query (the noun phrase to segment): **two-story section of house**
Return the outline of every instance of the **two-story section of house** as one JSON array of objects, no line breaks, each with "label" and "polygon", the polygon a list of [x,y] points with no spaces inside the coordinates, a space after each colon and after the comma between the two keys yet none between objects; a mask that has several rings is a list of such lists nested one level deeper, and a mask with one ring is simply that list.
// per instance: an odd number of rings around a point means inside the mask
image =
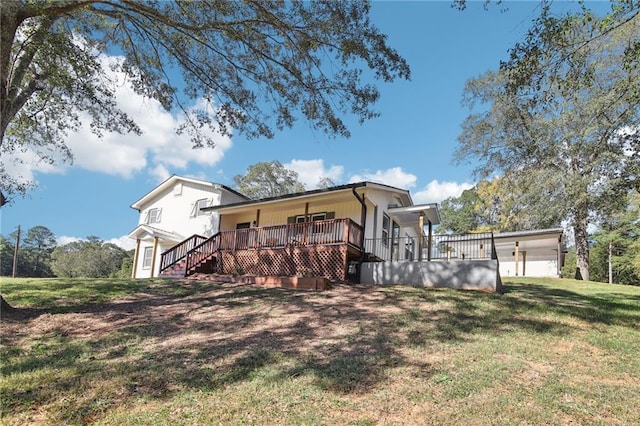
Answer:
[{"label": "two-story section of house", "polygon": [[190,237],[195,236],[194,241],[203,241],[219,231],[219,214],[215,211],[201,209],[224,204],[229,204],[246,201],[247,197],[224,185],[201,180],[173,175],[130,206],[140,212],[138,226],[129,233],[129,237],[136,240],[136,244],[132,274],[132,278],[146,278],[158,276],[160,268],[160,254]]}]

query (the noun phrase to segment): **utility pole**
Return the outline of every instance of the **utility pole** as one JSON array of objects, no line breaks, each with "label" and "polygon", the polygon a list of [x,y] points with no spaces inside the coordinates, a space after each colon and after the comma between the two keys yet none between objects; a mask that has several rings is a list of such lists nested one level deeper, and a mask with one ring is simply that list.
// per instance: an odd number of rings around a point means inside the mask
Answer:
[{"label": "utility pole", "polygon": [[17,257],[19,248],[20,236],[20,225],[18,225],[16,240],[14,251],[13,260],[12,274],[12,278],[15,278],[17,267]]}]

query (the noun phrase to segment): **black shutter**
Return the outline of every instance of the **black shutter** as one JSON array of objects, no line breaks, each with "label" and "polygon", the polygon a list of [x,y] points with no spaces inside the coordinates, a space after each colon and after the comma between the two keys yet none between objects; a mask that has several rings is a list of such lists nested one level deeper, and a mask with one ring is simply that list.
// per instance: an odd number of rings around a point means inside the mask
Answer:
[{"label": "black shutter", "polygon": [[326,219],[335,219],[335,212],[327,212],[326,215]]}]

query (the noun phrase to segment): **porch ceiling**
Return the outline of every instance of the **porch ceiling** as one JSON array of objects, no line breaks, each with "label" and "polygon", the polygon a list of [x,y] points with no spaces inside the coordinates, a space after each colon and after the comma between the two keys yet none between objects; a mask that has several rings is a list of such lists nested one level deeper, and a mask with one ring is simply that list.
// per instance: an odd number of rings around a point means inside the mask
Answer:
[{"label": "porch ceiling", "polygon": [[563,231],[561,228],[557,229],[553,229],[518,232],[502,233],[494,235],[494,241],[496,249],[499,253],[503,252],[510,253],[514,251],[516,242],[518,242],[519,251],[526,251],[531,253],[552,252],[557,252],[559,243],[562,243]]},{"label": "porch ceiling", "polygon": [[[518,239],[518,248],[520,252],[538,253],[553,252],[557,252],[558,248],[558,237],[546,237],[540,238],[534,239]],[[496,250],[499,253],[510,253],[514,251],[516,241],[512,239],[510,240],[501,240],[494,237]]]},{"label": "porch ceiling", "polygon": [[440,218],[437,206],[438,205],[434,203],[401,207],[396,207],[388,209],[388,214],[392,217],[399,223],[403,225],[419,225],[420,214],[424,215],[424,224],[427,225],[430,221],[432,225],[436,225],[440,224]]}]

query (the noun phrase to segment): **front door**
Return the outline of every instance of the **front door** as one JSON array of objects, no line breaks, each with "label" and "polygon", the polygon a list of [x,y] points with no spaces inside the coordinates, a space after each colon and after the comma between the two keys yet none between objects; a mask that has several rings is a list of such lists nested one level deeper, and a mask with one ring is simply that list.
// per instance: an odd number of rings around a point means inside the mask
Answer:
[{"label": "front door", "polygon": [[250,235],[250,222],[244,223],[238,223],[236,226],[236,241],[235,246],[236,250],[242,250],[247,249],[249,245]]}]

